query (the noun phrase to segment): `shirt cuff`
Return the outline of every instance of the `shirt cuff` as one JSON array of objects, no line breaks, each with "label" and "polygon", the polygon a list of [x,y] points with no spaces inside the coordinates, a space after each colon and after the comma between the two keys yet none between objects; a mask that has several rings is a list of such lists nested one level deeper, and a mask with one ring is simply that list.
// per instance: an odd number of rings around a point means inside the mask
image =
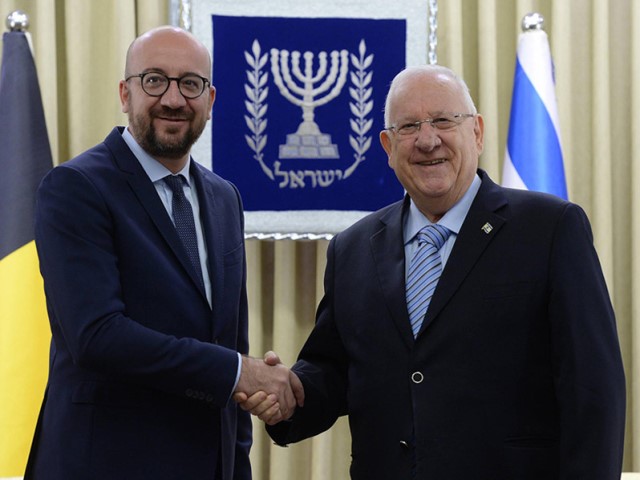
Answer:
[{"label": "shirt cuff", "polygon": [[238,364],[235,381],[232,390],[229,398],[230,400],[233,395],[233,394],[236,390],[240,377],[242,366],[242,356],[238,351],[237,354],[238,360]]}]

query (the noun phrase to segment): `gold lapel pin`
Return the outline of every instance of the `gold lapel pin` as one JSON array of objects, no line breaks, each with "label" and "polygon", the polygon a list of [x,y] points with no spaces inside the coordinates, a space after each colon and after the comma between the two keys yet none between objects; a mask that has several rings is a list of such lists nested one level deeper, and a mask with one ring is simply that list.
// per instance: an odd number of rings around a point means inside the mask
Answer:
[{"label": "gold lapel pin", "polygon": [[482,231],[486,234],[488,234],[493,230],[493,226],[488,222],[481,227]]}]

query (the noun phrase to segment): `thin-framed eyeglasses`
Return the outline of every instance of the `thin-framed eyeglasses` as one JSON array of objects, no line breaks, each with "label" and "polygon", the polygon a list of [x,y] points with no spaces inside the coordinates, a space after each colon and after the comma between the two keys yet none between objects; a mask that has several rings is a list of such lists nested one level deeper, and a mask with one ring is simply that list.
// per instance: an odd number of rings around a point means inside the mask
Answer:
[{"label": "thin-framed eyeglasses", "polygon": [[191,73],[180,77],[170,77],[162,73],[156,72],[147,72],[131,75],[124,80],[128,81],[132,78],[140,78],[142,90],[148,95],[154,97],[161,97],[169,88],[171,81],[176,81],[180,92],[186,99],[194,99],[200,97],[205,90],[209,80],[196,74]]},{"label": "thin-framed eyeglasses", "polygon": [[394,131],[403,136],[407,136],[415,134],[420,131],[422,124],[428,123],[434,128],[441,131],[451,130],[458,126],[467,118],[475,117],[477,115],[473,113],[445,113],[437,115],[433,118],[426,119],[414,122],[405,123],[401,125],[392,125],[385,128],[388,130]]}]

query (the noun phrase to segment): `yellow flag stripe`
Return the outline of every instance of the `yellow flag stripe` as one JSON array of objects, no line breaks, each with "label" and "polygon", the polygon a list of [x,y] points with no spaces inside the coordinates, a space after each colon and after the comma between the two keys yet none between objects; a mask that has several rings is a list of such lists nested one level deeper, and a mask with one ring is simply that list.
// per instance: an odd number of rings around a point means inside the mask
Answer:
[{"label": "yellow flag stripe", "polygon": [[32,241],[0,260],[0,477],[13,477],[23,475],[47,379],[49,345],[51,336],[47,317],[42,278],[39,272],[35,242]]}]

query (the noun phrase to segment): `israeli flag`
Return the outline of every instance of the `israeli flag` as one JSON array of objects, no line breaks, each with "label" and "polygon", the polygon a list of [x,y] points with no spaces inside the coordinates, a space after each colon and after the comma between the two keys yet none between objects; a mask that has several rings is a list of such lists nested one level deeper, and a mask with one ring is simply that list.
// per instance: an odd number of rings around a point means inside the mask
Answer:
[{"label": "israeli flag", "polygon": [[532,29],[519,34],[508,138],[503,171],[502,184],[507,187],[551,193],[564,199],[568,199],[563,163],[563,158],[560,139],[553,67],[547,35],[542,29]]}]

